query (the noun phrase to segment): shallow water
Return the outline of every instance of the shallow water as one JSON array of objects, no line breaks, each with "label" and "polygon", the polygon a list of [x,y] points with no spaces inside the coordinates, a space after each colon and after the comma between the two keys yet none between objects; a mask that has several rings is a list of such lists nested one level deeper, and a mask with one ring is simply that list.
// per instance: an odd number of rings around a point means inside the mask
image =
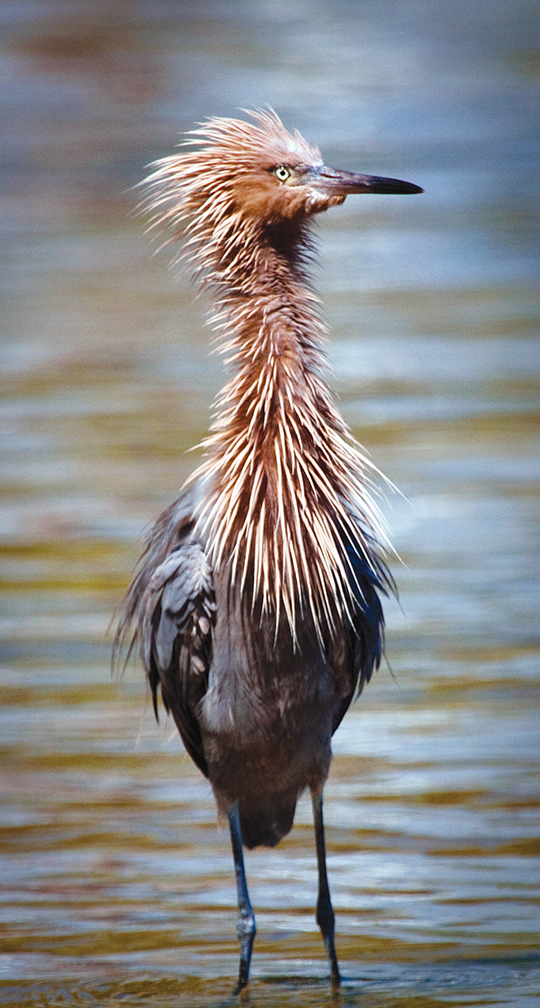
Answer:
[{"label": "shallow water", "polygon": [[391,494],[385,509],[403,565],[393,565],[401,601],[388,603],[387,661],[337,733],[326,799],[328,858],[345,987],[337,1000],[329,992],[322,944],[314,920],[316,876],[309,802],[301,800],[293,831],[276,850],[248,853],[247,868],[258,925],[250,1004],[257,1006],[532,1005],[540,991],[538,655],[538,353],[533,228],[535,57],[532,16],[526,3],[475,5],[421,1],[401,7],[364,2],[217,3],[81,3],[8,4],[1,8],[2,234],[3,341],[0,348],[2,675],[1,917],[0,1004],[36,1006],[95,1004],[215,1006],[229,1004],[237,963],[233,875],[227,834],[217,823],[210,789],[188,760],[169,723],[155,727],[136,665],[119,685],[110,681],[107,627],[137,558],[142,530],[174,495],[195,462],[183,452],[201,439],[222,373],[185,280],[175,285],[162,254],[152,260],[130,189],[150,159],[171,151],[178,132],[204,116],[268,102],[322,148],[329,164],[411,179],[426,188],[425,196],[353,198],[320,221],[321,267],[315,275],[331,329],[332,382],[346,418],[375,461],[405,495]]}]

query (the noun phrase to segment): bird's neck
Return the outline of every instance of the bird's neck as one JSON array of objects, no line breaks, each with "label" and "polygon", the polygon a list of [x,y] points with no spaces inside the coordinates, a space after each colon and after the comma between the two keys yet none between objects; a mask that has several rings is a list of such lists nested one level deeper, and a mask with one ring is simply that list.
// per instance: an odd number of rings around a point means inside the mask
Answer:
[{"label": "bird's neck", "polygon": [[[317,394],[322,387],[319,379],[315,380],[323,363],[321,348],[326,333],[318,315],[319,301],[300,276],[287,266],[280,257],[269,255],[265,257],[264,268],[243,282],[243,289],[228,293],[225,306],[227,318],[224,351],[236,374],[225,390],[227,398],[231,395],[240,403],[249,400],[249,427],[253,426],[255,414],[261,432],[287,422],[289,415],[281,403],[286,402],[297,409],[309,401],[312,408],[317,408]],[[235,427],[242,414],[242,409],[239,415],[234,414]]]},{"label": "bird's neck", "polygon": [[346,614],[350,600],[343,538],[359,537],[359,523],[351,523],[351,513],[358,510],[366,463],[357,451],[319,373],[322,360],[320,346],[325,333],[317,314],[318,300],[292,262],[275,247],[259,248],[257,270],[233,278],[229,267],[228,289],[218,300],[218,323],[224,335],[224,348],[234,375],[218,396],[216,418],[206,443],[210,457],[198,472],[209,481],[201,522],[214,566],[230,565],[232,582],[251,587],[253,605],[285,615],[293,631],[298,612],[310,609],[317,628],[335,623],[336,608]]},{"label": "bird's neck", "polygon": [[[280,473],[292,462],[297,451],[310,458],[322,450],[329,427],[345,432],[345,428],[331,401],[327,388],[320,375],[324,360],[321,349],[326,334],[317,312],[320,302],[292,261],[272,245],[258,249],[257,268],[246,273],[242,268],[234,279],[229,271],[226,294],[219,299],[218,326],[223,333],[222,349],[233,375],[218,397],[214,434],[207,442],[223,479],[231,486],[244,479],[249,483],[255,470],[264,471],[268,499]],[[236,464],[245,451],[245,464],[242,468]],[[282,495],[288,492],[287,484],[279,487]]]},{"label": "bird's neck", "polygon": [[[219,269],[214,272],[214,280],[218,277],[216,324],[222,335],[222,351],[234,375],[218,397],[215,435],[211,440],[212,454],[219,458],[241,440],[252,457],[264,458],[267,470],[273,468],[268,459],[276,454],[273,447],[276,436],[287,438],[295,426],[303,428],[308,419],[318,430],[318,439],[323,437],[331,405],[326,387],[320,377],[323,358],[321,351],[326,332],[318,314],[320,302],[308,285],[301,266],[307,243],[306,230],[291,225],[253,236],[248,250],[249,266],[237,247],[229,241],[219,257]],[[344,427],[332,407],[335,419]]]}]

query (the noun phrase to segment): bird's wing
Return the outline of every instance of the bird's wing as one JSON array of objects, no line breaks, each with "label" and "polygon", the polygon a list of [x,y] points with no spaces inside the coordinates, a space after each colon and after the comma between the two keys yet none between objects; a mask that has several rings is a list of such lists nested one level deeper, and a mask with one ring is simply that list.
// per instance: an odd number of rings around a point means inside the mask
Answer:
[{"label": "bird's wing", "polygon": [[384,616],[379,593],[387,594],[385,584],[391,585],[391,577],[382,566],[377,565],[378,569],[369,566],[364,558],[355,551],[349,554],[355,581],[353,589],[357,603],[356,616],[354,622],[356,632],[355,657],[355,665],[359,680],[357,687],[360,692],[364,684],[370,681],[374,669],[379,668],[384,644]]},{"label": "bird's wing", "polygon": [[151,687],[155,712],[157,717],[157,691],[160,686],[164,707],[174,718],[188,753],[203,772],[207,773],[196,709],[207,689],[212,650],[212,630],[215,619],[215,601],[211,568],[203,548],[199,542],[187,540],[170,552],[149,578],[141,601],[138,631],[142,657]]},{"label": "bird's wing", "polygon": [[333,731],[337,728],[354,697],[360,693],[365,683],[369,682],[374,670],[379,667],[384,646],[384,617],[379,593],[387,595],[387,588],[393,584],[391,576],[381,562],[375,560],[372,566],[355,548],[347,546],[346,550],[349,562],[351,588],[356,605],[352,620],[352,632],[331,643],[328,659],[333,669],[339,693],[342,698],[335,715]]}]

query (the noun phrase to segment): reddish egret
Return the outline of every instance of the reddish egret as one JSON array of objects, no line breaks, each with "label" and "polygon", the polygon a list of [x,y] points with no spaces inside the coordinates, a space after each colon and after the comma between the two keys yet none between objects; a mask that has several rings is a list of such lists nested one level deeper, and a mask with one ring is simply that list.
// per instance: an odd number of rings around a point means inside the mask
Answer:
[{"label": "reddish egret", "polygon": [[380,595],[392,581],[380,552],[384,542],[379,513],[371,495],[373,470],[337,411],[321,376],[323,328],[306,272],[312,247],[309,219],[355,193],[420,193],[420,187],[404,181],[331,169],[297,131],[290,135],[274,111],[250,113],[252,122],[215,117],[188,135],[188,150],[157,162],[145,183],[153,225],[167,227],[171,241],[183,233],[187,238],[183,254],[210,293],[232,376],[218,398],[215,421],[205,444],[208,456],[181,497],[157,519],[127,597],[116,640],[119,644],[133,620],[157,715],[157,693],[173,717],[188,753],[211,783],[219,811],[229,822],[237,884],[240,961],[238,991],[247,985],[256,926],[244,870],[243,847],[274,846],[291,828],[298,796],[309,787],[312,797],[319,882],[316,918],[322,932],[334,987],[341,983],[334,941],[334,918],[326,869],[322,794],[331,759],[331,738],[353,699],[380,663],[383,621]]}]

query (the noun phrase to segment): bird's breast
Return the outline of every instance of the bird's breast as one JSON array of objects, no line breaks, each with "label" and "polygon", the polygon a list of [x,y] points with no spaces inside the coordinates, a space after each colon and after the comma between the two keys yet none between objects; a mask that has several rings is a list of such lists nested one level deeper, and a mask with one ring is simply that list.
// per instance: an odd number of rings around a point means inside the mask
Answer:
[{"label": "bird's breast", "polygon": [[213,631],[212,662],[209,670],[208,689],[200,707],[199,719],[203,733],[233,735],[248,742],[275,736],[297,736],[307,721],[327,722],[330,727],[336,697],[334,675],[323,653],[314,628],[302,623],[295,640],[284,615],[277,623],[272,613],[262,615],[247,608],[239,592],[237,598],[228,583],[223,587],[216,578],[216,623]]},{"label": "bird's breast", "polygon": [[225,811],[229,803],[248,794],[286,794],[295,798],[308,786],[316,787],[326,779],[331,757],[331,740],[336,698],[336,692],[331,671],[320,652],[303,653],[279,640],[272,642],[260,627],[239,636],[237,627],[220,627],[218,621],[214,654],[209,676],[209,685],[199,709],[202,742],[210,780],[220,807]]}]

